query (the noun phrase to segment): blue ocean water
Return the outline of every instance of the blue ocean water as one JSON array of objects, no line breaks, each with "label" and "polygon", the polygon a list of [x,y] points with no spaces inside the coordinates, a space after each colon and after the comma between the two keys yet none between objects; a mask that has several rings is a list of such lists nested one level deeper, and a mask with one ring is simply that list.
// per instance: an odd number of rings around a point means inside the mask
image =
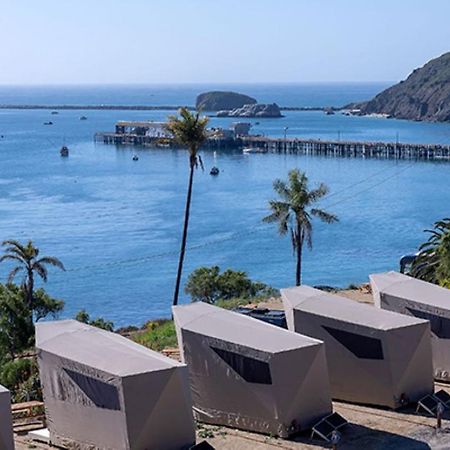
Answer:
[{"label": "blue ocean water", "polygon": [[[67,272],[51,271],[47,288],[51,294],[66,301],[65,317],[72,317],[80,308],[114,321],[117,326],[142,323],[149,319],[169,315],[178,253],[188,172],[186,151],[180,150],[121,148],[94,143],[93,134],[100,130],[112,130],[115,122],[121,119],[164,120],[170,111],[62,111],[56,116],[45,110],[0,110],[0,179],[0,239],[32,239],[47,254],[58,256],[66,264]],[[285,177],[289,169],[296,167],[307,172],[313,185],[321,181],[329,185],[332,193],[320,205],[340,216],[340,222],[332,226],[315,223],[313,251],[305,253],[304,283],[342,286],[367,281],[368,273],[397,268],[399,256],[414,250],[425,237],[423,229],[431,226],[433,221],[448,215],[450,165],[445,163],[333,158],[289,155],[243,155],[238,152],[202,152],[207,171],[196,173],[185,275],[203,264],[247,270],[251,277],[279,287],[292,285],[294,280],[294,260],[289,240],[278,236],[275,227],[260,222],[267,213],[267,201],[273,197],[272,180]],[[281,135],[287,125],[289,135],[304,137],[354,139],[395,141],[397,133],[401,142],[450,143],[450,125],[334,115],[328,116],[318,112],[287,112],[283,119],[260,120],[252,131],[269,135]],[[380,85],[317,85],[265,86],[259,85],[240,89],[263,100],[286,105],[289,99],[296,105],[336,105],[369,97],[379,90]],[[144,92],[144,87],[108,87],[103,90],[91,88],[11,88],[1,87],[0,103],[109,103],[138,103],[138,92]],[[160,104],[192,104],[196,93],[207,87],[168,86],[155,88]],[[70,147],[70,157],[64,160],[58,154],[63,142]],[[218,177],[212,178],[207,170],[215,164],[222,170]],[[212,125],[226,125],[230,119],[212,119]],[[5,280],[8,267],[0,268],[0,279]],[[53,120],[54,126],[43,126],[47,120]],[[89,120],[79,121],[80,115],[86,115]],[[131,161],[136,152],[140,161]]]}]

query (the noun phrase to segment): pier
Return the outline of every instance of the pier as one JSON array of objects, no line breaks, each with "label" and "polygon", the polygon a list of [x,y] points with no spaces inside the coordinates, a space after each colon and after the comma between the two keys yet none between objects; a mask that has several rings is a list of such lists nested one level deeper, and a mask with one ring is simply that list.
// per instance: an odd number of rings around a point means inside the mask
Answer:
[{"label": "pier", "polygon": [[[441,160],[450,161],[450,145],[373,142],[355,141],[330,141],[315,139],[285,138],[279,138],[249,135],[230,138],[209,138],[202,147],[207,150],[224,150],[248,148],[258,148],[266,152],[284,154],[319,155],[333,157],[391,158],[398,159]],[[144,134],[107,132],[95,134],[95,141],[107,144],[124,145],[138,145],[152,147],[178,148],[178,145],[169,137],[158,137]]]}]

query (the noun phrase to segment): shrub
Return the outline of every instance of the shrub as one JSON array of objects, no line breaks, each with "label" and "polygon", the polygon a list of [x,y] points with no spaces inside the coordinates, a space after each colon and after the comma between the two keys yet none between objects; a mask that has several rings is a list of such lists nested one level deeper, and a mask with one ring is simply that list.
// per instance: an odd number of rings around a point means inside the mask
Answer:
[{"label": "shrub", "polygon": [[167,347],[177,347],[177,340],[175,328],[173,321],[169,320],[156,320],[145,323],[144,330],[132,335],[131,339],[155,351],[160,351]]},{"label": "shrub", "polygon": [[11,392],[13,402],[21,402],[35,400],[41,400],[42,396],[37,365],[34,358],[22,358],[2,363],[0,370],[0,383],[9,389]]},{"label": "shrub", "polygon": [[113,322],[109,321],[106,321],[103,317],[99,317],[95,319],[91,319],[89,314],[87,313],[85,309],[82,309],[76,314],[75,319],[76,320],[83,323],[103,329],[107,331],[114,331],[114,326]]},{"label": "shrub", "polygon": [[215,304],[219,299],[224,300],[229,300],[235,298],[249,299],[257,297],[276,295],[276,291],[266,284],[252,281],[244,271],[236,271],[229,268],[222,273],[217,265],[210,267],[202,267],[197,269],[189,275],[185,288],[185,292],[191,296],[191,301],[202,301],[208,303]]}]

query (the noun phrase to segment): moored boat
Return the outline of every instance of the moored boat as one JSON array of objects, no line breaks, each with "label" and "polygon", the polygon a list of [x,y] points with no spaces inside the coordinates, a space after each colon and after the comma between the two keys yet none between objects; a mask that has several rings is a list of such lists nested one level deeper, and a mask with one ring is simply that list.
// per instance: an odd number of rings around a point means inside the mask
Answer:
[{"label": "moored boat", "polygon": [[267,153],[268,151],[269,150],[264,148],[258,147],[246,147],[248,148],[243,148],[243,153],[245,154],[262,153]]}]

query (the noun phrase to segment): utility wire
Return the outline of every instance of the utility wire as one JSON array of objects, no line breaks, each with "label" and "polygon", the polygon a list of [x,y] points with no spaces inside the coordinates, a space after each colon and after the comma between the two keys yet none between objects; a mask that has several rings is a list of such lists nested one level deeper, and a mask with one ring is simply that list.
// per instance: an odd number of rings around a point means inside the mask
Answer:
[{"label": "utility wire", "polygon": [[[66,270],[66,272],[73,273],[88,270],[96,270],[104,268],[127,265],[131,265],[135,264],[177,255],[179,254],[179,250],[175,250],[147,255],[141,257],[119,260],[91,265],[82,266]],[[198,244],[187,246],[187,251],[190,251],[227,242],[246,235],[268,228],[269,224],[260,224],[250,227],[243,231],[236,232],[226,237],[215,239],[211,239]],[[391,175],[382,179],[378,182],[368,187],[349,196],[343,198],[331,204],[323,205],[328,208],[332,207],[353,199],[361,194],[369,191],[383,184],[413,166],[416,162],[413,162],[400,169]],[[384,170],[375,173],[335,193],[326,196],[326,200],[333,196],[347,192],[357,186],[364,183],[380,174],[387,172]]]}]

